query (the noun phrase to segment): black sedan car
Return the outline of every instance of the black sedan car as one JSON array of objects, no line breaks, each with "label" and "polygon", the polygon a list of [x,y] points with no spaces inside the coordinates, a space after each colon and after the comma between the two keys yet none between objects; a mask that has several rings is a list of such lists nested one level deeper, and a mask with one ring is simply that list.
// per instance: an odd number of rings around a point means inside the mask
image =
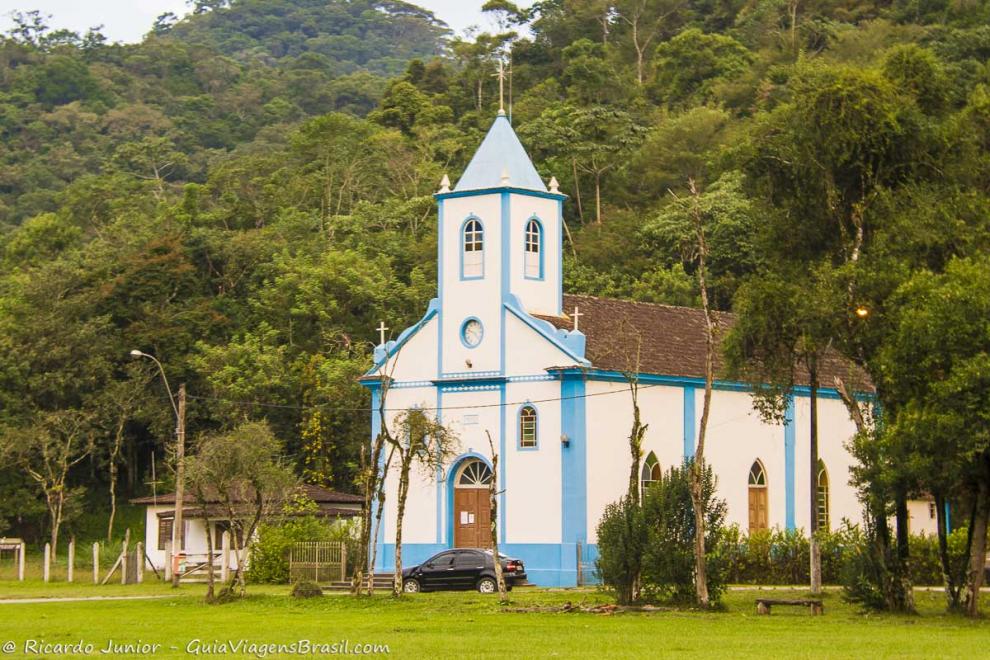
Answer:
[{"label": "black sedan car", "polygon": [[[405,592],[414,593],[422,591],[445,590],[465,590],[476,589],[482,593],[493,593],[497,591],[493,554],[491,550],[461,548],[440,552],[421,564],[403,570],[403,587]],[[501,565],[507,588],[527,582],[523,561],[500,555]]]}]

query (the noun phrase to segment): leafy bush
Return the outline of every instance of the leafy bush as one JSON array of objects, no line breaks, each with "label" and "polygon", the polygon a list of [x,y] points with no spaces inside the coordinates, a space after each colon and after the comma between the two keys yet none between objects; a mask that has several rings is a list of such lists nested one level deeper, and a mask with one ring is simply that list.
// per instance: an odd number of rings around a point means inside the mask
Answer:
[{"label": "leafy bush", "polygon": [[596,560],[596,567],[603,584],[615,592],[617,600],[620,604],[627,604],[632,601],[634,588],[639,576],[646,533],[643,524],[643,511],[637,503],[624,497],[617,502],[608,505],[597,528],[598,546],[598,556]]},{"label": "leafy bush", "polygon": [[[643,506],[643,518],[647,533],[647,541],[643,557],[642,579],[644,595],[649,599],[684,603],[693,601],[695,597],[694,572],[694,546],[696,530],[690,487],[690,464],[686,462],[682,468],[673,467],[645,492]],[[723,536],[723,526],[727,508],[725,502],[715,497],[716,481],[712,470],[708,467],[703,478],[703,498],[706,515],[706,570],[709,596],[712,602],[718,601],[726,586],[727,562],[719,551],[718,540]]]},{"label": "leafy bush", "polygon": [[246,577],[253,583],[272,583],[285,584],[289,582],[289,551],[293,543],[299,542],[339,540],[334,538],[334,528],[324,520],[311,515],[307,516],[289,518],[277,524],[265,524],[260,526],[257,541],[252,544],[249,569]]}]

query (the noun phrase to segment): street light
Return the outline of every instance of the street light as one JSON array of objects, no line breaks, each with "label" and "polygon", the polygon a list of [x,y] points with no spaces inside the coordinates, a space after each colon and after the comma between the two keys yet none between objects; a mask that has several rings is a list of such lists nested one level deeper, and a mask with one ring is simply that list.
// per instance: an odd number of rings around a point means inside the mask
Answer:
[{"label": "street light", "polygon": [[[173,587],[179,587],[178,555],[182,548],[184,484],[185,421],[185,405],[186,393],[184,384],[180,384],[178,394],[178,402],[173,395],[163,367],[159,360],[152,355],[133,348],[130,352],[131,357],[136,359],[147,358],[155,363],[161,375],[167,391],[169,399],[176,417],[176,475],[175,506],[173,519],[171,545],[172,549],[171,567],[171,579]],[[137,561],[143,561],[142,557]]]}]

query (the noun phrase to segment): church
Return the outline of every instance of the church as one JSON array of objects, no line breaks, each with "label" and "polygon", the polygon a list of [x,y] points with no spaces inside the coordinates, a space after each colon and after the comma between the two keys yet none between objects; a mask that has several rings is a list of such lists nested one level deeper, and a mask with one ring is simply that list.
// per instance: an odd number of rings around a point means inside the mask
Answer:
[{"label": "church", "polygon": [[[631,462],[628,439],[632,423],[631,379],[637,383],[642,422],[649,425],[643,442],[642,487],[695,452],[704,389],[705,327],[702,310],[563,293],[562,261],[564,196],[555,179],[543,182],[502,110],[453,190],[445,177],[438,194],[438,292],[419,322],[375,348],[373,366],[360,381],[372,392],[371,438],[379,434],[383,376],[388,378],[386,420],[413,406],[430,411],[459,438],[457,457],[431,475],[413,469],[403,528],[403,564],[413,565],[446,548],[489,546],[488,484],[492,476],[488,432],[496,445],[500,552],[524,560],[530,580],[539,585],[572,586],[588,579],[596,553],[596,527],[606,506],[626,493]],[[819,400],[819,457],[813,484],[809,462],[809,388],[796,388],[783,425],[766,424],[754,410],[745,384],[716,379],[706,439],[706,459],[716,475],[718,493],[728,504],[727,521],[746,532],[770,528],[809,529],[811,489],[815,489],[819,524],[835,529],[845,520],[860,522],[861,508],[849,479],[854,460],[845,446],[856,430],[835,389],[822,388]],[[397,478],[393,471],[386,480],[385,509],[377,542],[376,571],[390,571],[394,564]],[[824,364],[821,382],[829,385],[837,374],[865,390],[870,384],[836,357]],[[934,530],[934,515],[925,502],[912,502],[912,531]]]}]

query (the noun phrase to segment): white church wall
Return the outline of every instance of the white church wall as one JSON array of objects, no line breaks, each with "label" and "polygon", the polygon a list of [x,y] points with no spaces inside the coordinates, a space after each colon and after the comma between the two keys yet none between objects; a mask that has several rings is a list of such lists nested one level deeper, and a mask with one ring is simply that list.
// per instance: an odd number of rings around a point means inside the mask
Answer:
[{"label": "white church wall", "polygon": [[933,507],[934,503],[930,500],[909,500],[907,504],[909,519],[909,531],[913,534],[936,535],[938,531],[937,520]]},{"label": "white church wall", "polygon": [[435,316],[428,321],[397,351],[391,356],[381,370],[397,381],[423,381],[435,378],[437,367],[436,355],[437,335],[439,324],[438,318]]},{"label": "white church wall", "polygon": [[[500,295],[501,213],[500,194],[447,198],[443,203],[442,269],[441,308],[443,367],[445,374],[467,371],[494,371],[500,368],[499,332],[501,301]],[[480,219],[484,229],[484,270],[482,279],[461,280],[461,227],[465,220],[472,215]],[[480,320],[485,330],[480,345],[470,349],[461,342],[460,333],[463,322],[471,316]],[[465,365],[470,360],[472,367]]]},{"label": "white church wall", "polygon": [[[575,364],[575,360],[569,356],[512,313],[506,310],[506,342],[505,375],[510,376],[546,376],[546,368],[554,366],[565,366]],[[557,392],[555,396],[559,396],[559,385],[557,385]]]},{"label": "white church wall", "polygon": [[[620,498],[627,491],[630,465],[628,437],[631,427],[632,407],[628,384],[621,382],[589,381],[586,386],[587,426],[588,453],[587,516],[588,543],[597,543],[596,529],[606,506]],[[665,471],[673,464],[679,464],[683,454],[683,404],[681,388],[664,386],[641,387],[639,394],[641,418],[649,427],[644,438],[644,457],[653,450]]]},{"label": "white church wall", "polygon": [[[534,314],[555,315],[560,314],[560,258],[561,252],[559,212],[559,201],[530,195],[510,194],[510,225],[508,258],[510,266],[510,288],[519,297],[526,311]],[[535,216],[539,221],[543,231],[542,244],[542,279],[526,278],[524,266],[525,231],[529,220]]]},{"label": "white church wall", "polygon": [[[555,381],[535,382],[509,383],[506,387],[506,437],[504,458],[507,477],[500,487],[505,489],[506,542],[514,544],[531,543],[560,543],[562,512],[561,503],[561,447],[560,402],[556,400],[560,395],[560,384]],[[526,402],[537,410],[537,448],[523,448],[519,447],[519,410]]]},{"label": "white church wall", "polygon": [[[855,433],[855,429],[840,399],[818,398],[819,441],[818,452],[828,471],[829,483],[830,527],[834,530],[840,526],[844,517],[855,523],[860,523],[862,519],[862,510],[854,489],[849,484],[851,468],[856,462],[844,445]],[[811,490],[810,471],[809,457],[810,453],[810,399],[806,396],[796,396],[795,401],[795,434],[796,440],[795,463],[796,484],[795,491],[795,519],[797,527],[806,531],[810,528],[811,510],[810,498]]]},{"label": "white church wall", "polygon": [[[716,476],[718,496],[726,500],[728,508],[726,523],[738,525],[746,533],[749,523],[748,476],[754,460],[759,459],[764,465],[768,490],[768,521],[770,526],[785,527],[786,487],[784,437],[784,426],[765,424],[753,409],[751,396],[747,393],[716,389],[712,395],[711,409],[706,437],[706,460]],[[703,404],[704,389],[696,389],[696,429],[700,429],[700,420]]]}]

